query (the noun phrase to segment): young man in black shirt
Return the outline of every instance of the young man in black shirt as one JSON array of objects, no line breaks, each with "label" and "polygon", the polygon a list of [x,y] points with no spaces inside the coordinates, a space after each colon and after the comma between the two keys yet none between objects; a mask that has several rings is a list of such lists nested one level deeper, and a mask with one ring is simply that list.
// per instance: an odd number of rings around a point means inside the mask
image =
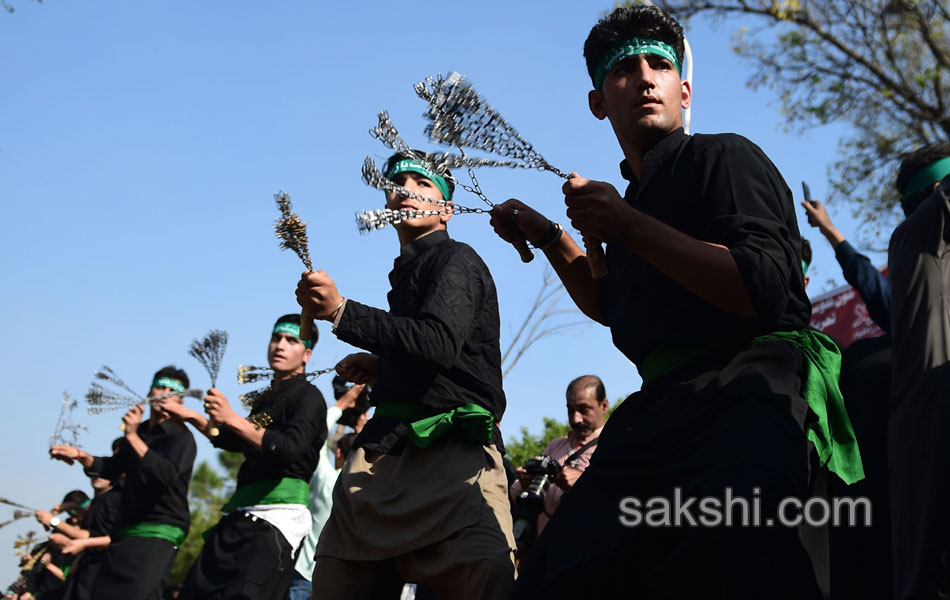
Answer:
[{"label": "young man in black shirt", "polygon": [[337,338],[368,351],[345,357],[336,367],[341,376],[357,383],[372,382],[375,414],[359,434],[334,490],[333,509],[319,541],[313,584],[314,593],[335,598],[397,597],[403,581],[425,584],[440,598],[505,598],[514,579],[513,542],[498,428],[506,404],[501,382],[497,296],[489,270],[470,246],[450,239],[445,228],[451,216],[452,181],[436,165],[397,154],[389,159],[385,173],[390,180],[433,202],[387,193],[386,208],[435,211],[439,214],[405,220],[396,226],[401,249],[390,276],[389,312],[341,297],[332,279],[322,271],[304,274],[297,290],[299,304],[318,317],[332,322]]},{"label": "young man in black shirt", "polygon": [[[137,598],[151,600],[160,598],[172,566],[178,546],[183,540],[191,523],[187,496],[196,449],[193,436],[182,422],[160,408],[157,402],[152,405],[149,420],[142,421],[144,406],[136,406],[124,414],[125,438],[117,453],[108,457],[95,457],[79,449],[64,445],[52,446],[50,456],[71,464],[76,460],[83,465],[87,474],[116,479],[125,474],[125,485],[120,504],[119,516],[92,592],[93,598]],[[150,399],[187,390],[189,380],[185,372],[169,365],[156,373],[149,392]],[[182,396],[170,396],[164,403],[182,403]]]},{"label": "young man in black shirt", "polygon": [[236,491],[222,509],[224,516],[207,537],[200,555],[186,578],[179,599],[215,598],[282,599],[291,581],[296,555],[303,540],[311,530],[309,503],[309,483],[320,457],[320,450],[327,436],[326,406],[322,393],[306,380],[305,369],[317,339],[317,329],[312,327],[313,337],[304,341],[300,336],[300,314],[281,316],[274,325],[268,347],[268,364],[274,372],[271,386],[255,401],[246,419],[233,411],[227,398],[213,387],[205,398],[206,413],[218,424],[219,435],[209,436],[209,419],[181,405],[168,405],[167,410],[183,421],[190,423],[209,438],[216,447],[233,452],[243,452],[245,459],[238,472]]},{"label": "young man in black shirt", "polygon": [[[825,406],[826,382],[836,387],[837,373],[824,378],[824,361],[835,352],[832,341],[806,332],[811,308],[804,290],[799,233],[791,193],[778,171],[758,147],[738,135],[686,135],[681,112],[691,101],[690,85],[680,75],[684,51],[682,28],[656,7],[618,8],[593,28],[583,49],[594,88],[587,96],[594,117],[610,121],[624,156],[620,173],[630,182],[623,198],[612,185],[575,176],[563,185],[568,218],[577,230],[607,243],[607,276],[594,279],[583,251],[554,223],[515,199],[493,209],[492,224],[501,237],[513,242],[527,240],[542,248],[578,307],[591,318],[611,328],[614,344],[639,368],[644,387],[620,405],[607,422],[587,470],[561,504],[520,575],[512,598],[601,594],[606,597],[681,598],[819,598],[812,567],[794,528],[766,525],[783,497],[804,495],[808,476],[806,439],[816,442],[821,460],[850,480],[860,476],[859,461],[839,396]],[[632,509],[658,497],[654,505],[675,507],[678,496],[689,508],[689,519],[679,512],[649,523]],[[761,525],[741,526],[742,510],[722,501],[728,497],[760,500]],[[724,520],[700,522],[698,505],[703,498]],[[841,426],[840,438],[830,439],[828,421]],[[807,402],[801,393],[808,375],[810,392]]]}]

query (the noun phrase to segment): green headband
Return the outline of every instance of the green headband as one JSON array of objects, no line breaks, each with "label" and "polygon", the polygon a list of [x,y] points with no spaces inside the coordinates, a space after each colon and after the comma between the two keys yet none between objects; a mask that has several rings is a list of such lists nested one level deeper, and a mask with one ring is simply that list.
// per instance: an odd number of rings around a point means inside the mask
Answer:
[{"label": "green headband", "polygon": [[950,173],[950,156],[937,160],[919,169],[910,179],[904,187],[901,193],[904,199],[908,198],[932,184],[940,181]]},{"label": "green headband", "polygon": [[179,392],[184,392],[186,388],[183,383],[175,379],[168,377],[158,377],[153,380],[151,387],[156,388],[167,388]]},{"label": "green headband", "polygon": [[808,269],[810,265],[803,258],[801,262],[802,265],[803,275],[806,274]]},{"label": "green headband", "polygon": [[423,163],[413,159],[404,159],[396,162],[388,171],[386,175],[387,179],[392,180],[397,174],[405,172],[414,172],[422,175],[433,182],[433,183],[441,193],[444,200],[447,201],[451,200],[451,194],[446,179],[434,172]]},{"label": "green headband", "polygon": [[641,37],[634,37],[620,41],[603,56],[596,68],[593,82],[596,89],[601,89],[604,80],[613,68],[622,61],[632,56],[643,54],[653,54],[669,60],[675,67],[678,73],[682,73],[681,64],[673,47],[666,43],[657,39]]},{"label": "green headband", "polygon": [[[272,333],[274,334],[281,333],[289,334],[299,339],[300,339],[300,325],[291,322],[283,321],[276,324]],[[314,345],[314,340],[301,340],[301,342],[308,348],[312,349]]]}]

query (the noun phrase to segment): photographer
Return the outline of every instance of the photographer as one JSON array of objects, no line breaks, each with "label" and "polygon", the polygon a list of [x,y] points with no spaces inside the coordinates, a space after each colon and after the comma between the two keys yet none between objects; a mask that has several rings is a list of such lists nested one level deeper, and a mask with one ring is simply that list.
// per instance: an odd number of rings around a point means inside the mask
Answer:
[{"label": "photographer", "polygon": [[[604,385],[598,376],[584,375],[573,380],[567,387],[566,396],[568,419],[571,431],[567,436],[555,439],[544,449],[543,456],[552,458],[562,467],[554,480],[554,485],[543,491],[543,511],[537,516],[537,536],[541,533],[566,491],[570,490],[586,467],[596,447],[596,443],[591,443],[598,438],[604,425],[609,408]],[[528,490],[536,474],[520,466],[516,472],[519,478],[510,488],[511,499],[518,509],[534,498],[520,498],[523,491]],[[566,465],[566,460],[590,443],[584,450]],[[529,461],[528,466],[543,467],[538,461]]]}]

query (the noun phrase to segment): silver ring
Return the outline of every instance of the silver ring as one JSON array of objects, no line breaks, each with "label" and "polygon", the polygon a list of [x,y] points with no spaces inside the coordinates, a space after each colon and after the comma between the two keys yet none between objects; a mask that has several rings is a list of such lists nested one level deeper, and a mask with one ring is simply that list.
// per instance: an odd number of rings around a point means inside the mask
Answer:
[{"label": "silver ring", "polygon": [[513,219],[513,220],[517,220],[517,218],[519,214],[519,210],[517,209],[512,209]]}]

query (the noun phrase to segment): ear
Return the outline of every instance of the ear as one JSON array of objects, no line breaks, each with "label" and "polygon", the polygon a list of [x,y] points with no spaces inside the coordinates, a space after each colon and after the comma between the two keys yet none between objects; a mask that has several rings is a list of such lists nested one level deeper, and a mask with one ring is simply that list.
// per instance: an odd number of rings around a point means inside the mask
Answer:
[{"label": "ear", "polygon": [[445,207],[446,211],[440,215],[440,222],[442,225],[446,225],[453,215],[454,211],[454,206],[453,202],[449,201]]},{"label": "ear", "polygon": [[592,114],[599,120],[603,120],[608,116],[604,104],[603,93],[599,90],[592,90],[588,92],[588,98],[589,108]]},{"label": "ear", "polygon": [[305,363],[309,362],[311,357],[312,357],[313,350],[309,348],[307,348],[304,353],[303,355],[303,359]]},{"label": "ear", "polygon": [[691,86],[689,81],[683,79],[681,82],[681,105],[682,109],[686,109],[690,107],[692,98],[691,91]]}]

